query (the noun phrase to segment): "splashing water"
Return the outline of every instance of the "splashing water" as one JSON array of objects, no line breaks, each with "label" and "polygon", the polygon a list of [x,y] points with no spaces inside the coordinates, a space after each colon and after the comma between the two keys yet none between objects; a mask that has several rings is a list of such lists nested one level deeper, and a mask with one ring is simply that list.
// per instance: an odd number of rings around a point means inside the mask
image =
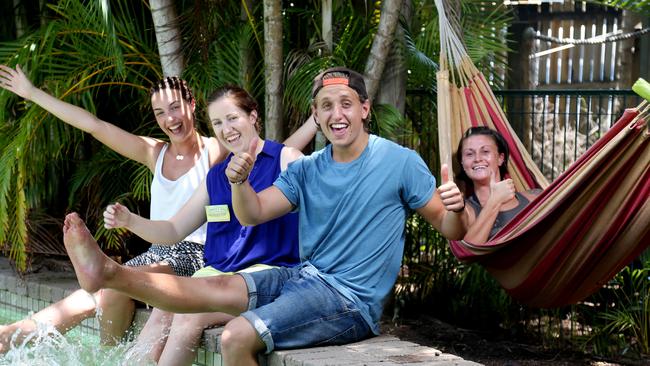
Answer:
[{"label": "splashing water", "polygon": [[138,344],[134,342],[125,342],[113,347],[99,345],[99,336],[84,334],[77,330],[73,330],[64,336],[52,326],[48,324],[36,322],[37,329],[29,334],[21,341],[16,341],[19,337],[18,331],[12,336],[11,347],[5,355],[0,357],[0,366],[9,365],[52,366],[80,366],[93,365],[102,366],[143,365],[156,365],[153,361],[147,359],[146,357],[151,345]]}]

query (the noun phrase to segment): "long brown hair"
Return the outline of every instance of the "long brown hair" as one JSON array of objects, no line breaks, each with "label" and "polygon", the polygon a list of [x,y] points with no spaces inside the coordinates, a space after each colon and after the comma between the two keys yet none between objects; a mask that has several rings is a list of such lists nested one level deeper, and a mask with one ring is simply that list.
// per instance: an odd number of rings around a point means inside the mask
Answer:
[{"label": "long brown hair", "polygon": [[456,161],[461,168],[456,176],[456,181],[461,181],[466,188],[464,193],[467,195],[473,191],[473,182],[466,174],[462,166],[462,149],[464,141],[471,136],[482,135],[491,137],[494,141],[497,147],[498,153],[504,155],[504,161],[499,167],[500,178],[503,179],[507,176],[507,165],[509,157],[509,148],[504,138],[500,132],[484,126],[479,126],[477,127],[471,127],[465,131],[458,145],[456,152]]}]

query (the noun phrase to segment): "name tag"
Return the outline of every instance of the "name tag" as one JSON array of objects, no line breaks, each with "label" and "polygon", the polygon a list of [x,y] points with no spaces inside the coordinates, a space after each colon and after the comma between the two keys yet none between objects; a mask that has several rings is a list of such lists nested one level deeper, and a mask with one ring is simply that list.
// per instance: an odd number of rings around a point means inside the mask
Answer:
[{"label": "name tag", "polygon": [[207,221],[210,222],[230,222],[230,213],[227,205],[223,205],[215,205],[205,206]]}]

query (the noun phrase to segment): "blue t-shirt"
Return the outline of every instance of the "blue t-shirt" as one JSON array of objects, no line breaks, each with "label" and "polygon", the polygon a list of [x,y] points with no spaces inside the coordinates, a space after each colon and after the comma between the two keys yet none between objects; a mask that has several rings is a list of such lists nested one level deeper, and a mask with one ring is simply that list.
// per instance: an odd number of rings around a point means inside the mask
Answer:
[{"label": "blue t-shirt", "polygon": [[318,270],[322,278],[359,306],[363,316],[375,333],[379,334],[378,323],[382,312],[384,300],[392,288],[399,272],[403,253],[405,221],[410,210],[422,207],[431,199],[435,189],[435,179],[424,162],[416,152],[379,137],[370,134],[368,145],[357,160],[346,163],[333,161],[331,145],[309,156],[290,164],[288,169],[274,183],[297,209],[300,221],[300,253],[302,261],[308,262]]},{"label": "blue t-shirt", "polygon": [[[298,214],[292,213],[262,224],[254,226],[242,226],[233,213],[231,187],[224,172],[232,156],[232,153],[225,161],[213,167],[208,173],[206,183],[211,205],[227,205],[230,215],[230,222],[209,222],[204,250],[205,266],[211,266],[220,271],[237,271],[255,264],[265,264],[275,266],[293,266],[299,263],[298,246]],[[281,152],[283,145],[266,140],[262,149],[249,176],[249,180],[254,190],[258,192],[270,186],[281,172]]]}]

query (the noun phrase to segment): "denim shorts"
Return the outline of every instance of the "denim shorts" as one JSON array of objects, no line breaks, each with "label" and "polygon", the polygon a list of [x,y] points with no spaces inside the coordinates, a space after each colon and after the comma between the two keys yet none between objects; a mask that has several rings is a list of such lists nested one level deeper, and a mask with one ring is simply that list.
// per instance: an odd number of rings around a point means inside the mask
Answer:
[{"label": "denim shorts", "polygon": [[317,273],[316,269],[310,265],[301,265],[291,268],[276,268],[250,273],[238,273],[245,279],[249,293],[249,310],[240,314],[251,323],[266,346],[266,352],[269,353],[275,349],[282,349],[345,344],[368,338],[372,333],[370,328],[361,315],[357,306],[324,281]]}]

